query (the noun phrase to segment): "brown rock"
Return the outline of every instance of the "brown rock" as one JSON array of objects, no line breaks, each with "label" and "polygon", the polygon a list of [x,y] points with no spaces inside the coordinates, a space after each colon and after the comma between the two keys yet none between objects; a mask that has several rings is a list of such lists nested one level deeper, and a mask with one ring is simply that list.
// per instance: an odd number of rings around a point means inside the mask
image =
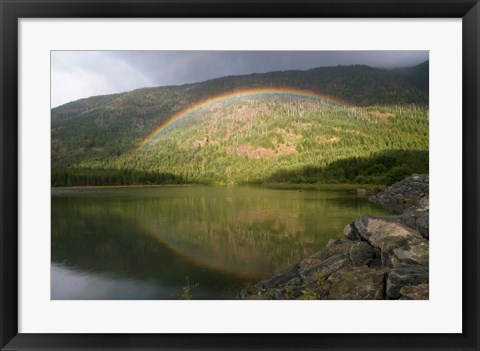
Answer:
[{"label": "brown rock", "polygon": [[360,240],[361,238],[353,223],[346,225],[343,231],[343,234],[346,239],[353,240]]},{"label": "brown rock", "polygon": [[429,265],[429,244],[427,240],[422,240],[415,244],[406,244],[400,247],[392,250],[393,252],[398,259],[402,262],[411,263],[416,263],[422,265]]},{"label": "brown rock", "polygon": [[403,295],[399,292],[403,287],[421,284],[422,283],[428,283],[429,279],[429,272],[428,267],[419,265],[411,264],[406,264],[402,263],[400,266],[393,269],[390,272],[387,279],[386,291],[386,295],[390,298],[396,299]]},{"label": "brown rock", "polygon": [[350,240],[334,238],[329,240],[327,244],[325,249],[321,251],[316,253],[309,257],[311,259],[318,259],[323,260],[328,258],[334,256],[341,254],[348,255],[350,248],[354,242]]},{"label": "brown rock", "polygon": [[420,233],[395,219],[389,218],[377,218],[364,215],[358,218],[355,222],[355,226],[358,230],[361,237],[367,241],[375,248],[380,248],[382,264],[388,268],[398,267],[402,262],[411,263],[416,263],[424,265],[428,264],[428,240],[423,237]]},{"label": "brown rock", "polygon": [[424,283],[416,285],[402,287],[400,290],[400,294],[411,299],[418,300],[428,300],[429,298],[429,284],[425,283]]},{"label": "brown rock", "polygon": [[369,242],[374,247],[378,248],[383,251],[388,251],[401,245],[398,243],[404,243],[413,239],[423,239],[422,235],[418,232],[402,223],[388,218],[376,218],[365,215],[357,218],[355,222],[355,226],[358,230],[361,237]]},{"label": "brown rock", "polygon": [[330,285],[328,292],[328,299],[353,300],[376,299],[383,299],[385,295],[385,276],[388,270],[384,268],[371,268],[365,266],[361,267],[354,267],[348,270],[341,270],[331,275],[327,280]]},{"label": "brown rock", "polygon": [[310,284],[314,282],[320,278],[325,278],[329,276],[333,273],[352,265],[351,260],[345,255],[342,254],[330,257],[324,260],[320,263],[316,265],[312,266],[300,271],[300,275],[305,283]]},{"label": "brown rock", "polygon": [[366,242],[364,241],[358,241],[351,246],[350,250],[350,254],[349,256],[354,266],[359,266],[368,265],[375,257],[375,249]]}]

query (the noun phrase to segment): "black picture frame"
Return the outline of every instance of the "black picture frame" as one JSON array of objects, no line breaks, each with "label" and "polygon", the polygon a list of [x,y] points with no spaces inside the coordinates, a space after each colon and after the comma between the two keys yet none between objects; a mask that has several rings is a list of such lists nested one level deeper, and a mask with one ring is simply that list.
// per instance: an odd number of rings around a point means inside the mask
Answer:
[{"label": "black picture frame", "polygon": [[[130,349],[147,350],[216,349],[220,350],[233,349],[240,350],[249,349],[390,350],[479,350],[479,250],[478,191],[479,167],[478,157],[480,136],[479,129],[479,80],[480,6],[477,0],[309,0],[229,0],[125,0],[107,1],[71,0],[30,0],[24,1],[0,0],[1,22],[1,68],[0,125],[1,137],[0,191],[1,195],[0,242],[0,346],[1,350],[105,350]],[[462,153],[463,189],[462,205],[463,267],[463,332],[459,334],[24,334],[18,333],[18,245],[17,241],[18,225],[18,30],[17,20],[21,18],[59,18],[155,17],[267,17],[319,17],[376,18],[380,17],[425,18],[462,18],[463,62],[463,149]]]}]

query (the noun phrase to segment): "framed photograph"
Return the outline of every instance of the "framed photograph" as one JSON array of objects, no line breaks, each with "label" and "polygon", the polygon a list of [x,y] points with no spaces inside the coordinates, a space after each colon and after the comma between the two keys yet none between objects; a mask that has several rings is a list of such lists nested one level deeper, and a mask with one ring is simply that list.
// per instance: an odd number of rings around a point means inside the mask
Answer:
[{"label": "framed photograph", "polygon": [[0,346],[2,350],[51,349],[353,349],[427,349],[478,350],[478,250],[479,5],[476,1],[321,1],[147,1],[30,1],[1,1],[1,135],[1,303]]}]

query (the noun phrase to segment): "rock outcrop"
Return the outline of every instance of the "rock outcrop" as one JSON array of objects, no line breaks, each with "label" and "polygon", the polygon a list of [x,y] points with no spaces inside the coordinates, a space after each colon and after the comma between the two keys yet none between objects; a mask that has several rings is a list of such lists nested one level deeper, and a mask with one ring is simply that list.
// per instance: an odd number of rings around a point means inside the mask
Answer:
[{"label": "rock outcrop", "polygon": [[331,239],[323,250],[304,259],[289,271],[259,282],[242,290],[238,297],[244,299],[429,299],[429,278],[428,175],[414,175],[387,188],[383,192],[370,196],[370,200],[387,207],[400,206],[403,210],[402,214],[382,218],[365,215],[359,217],[353,222],[345,226],[343,239]]},{"label": "rock outcrop", "polygon": [[406,209],[416,206],[428,206],[429,196],[429,175],[421,175],[415,174],[388,187],[384,191],[370,196],[368,200],[382,205],[386,207]]},{"label": "rock outcrop", "polygon": [[387,208],[403,212],[403,213],[395,218],[420,232],[424,237],[428,239],[429,231],[429,175],[419,175],[415,174],[410,177],[395,184],[387,188],[383,191],[377,194],[371,195],[369,198],[370,201],[381,205]]}]

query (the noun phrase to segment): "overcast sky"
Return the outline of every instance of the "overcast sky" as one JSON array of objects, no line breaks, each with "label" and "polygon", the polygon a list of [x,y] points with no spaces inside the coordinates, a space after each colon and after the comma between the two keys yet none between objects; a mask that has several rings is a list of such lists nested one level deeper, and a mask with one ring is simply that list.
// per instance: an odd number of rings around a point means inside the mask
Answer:
[{"label": "overcast sky", "polygon": [[428,60],[428,51],[51,51],[51,106],[55,107],[68,102],[91,96],[109,94],[128,91],[138,88],[192,83],[223,76],[297,69],[303,70],[317,67],[342,65],[361,64],[384,68],[411,66]]}]

